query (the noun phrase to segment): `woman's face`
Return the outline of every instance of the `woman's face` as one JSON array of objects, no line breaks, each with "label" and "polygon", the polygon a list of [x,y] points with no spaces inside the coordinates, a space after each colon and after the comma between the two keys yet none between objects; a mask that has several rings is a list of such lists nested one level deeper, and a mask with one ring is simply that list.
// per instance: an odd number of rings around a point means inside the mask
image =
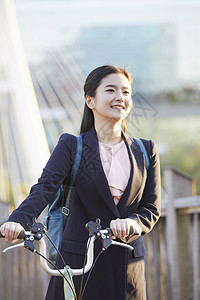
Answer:
[{"label": "woman's face", "polygon": [[103,78],[100,84],[97,89],[94,97],[86,97],[86,101],[88,105],[93,111],[95,121],[104,122],[109,122],[116,123],[126,118],[130,111],[132,104],[131,90],[131,86],[126,76],[122,74],[118,74],[113,73]]}]

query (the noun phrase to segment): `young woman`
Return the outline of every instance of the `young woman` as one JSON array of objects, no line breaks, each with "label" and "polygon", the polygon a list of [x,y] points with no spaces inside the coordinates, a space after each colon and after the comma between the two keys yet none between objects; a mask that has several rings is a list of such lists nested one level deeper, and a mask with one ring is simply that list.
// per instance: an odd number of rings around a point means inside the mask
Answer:
[{"label": "young woman", "polygon": [[[144,259],[146,252],[142,236],[150,232],[160,216],[160,177],[159,156],[154,142],[150,140],[143,140],[150,160],[150,167],[146,172],[144,156],[136,142],[125,134],[125,119],[129,113],[132,105],[132,83],[130,74],[124,69],[106,65],[97,68],[88,75],[84,86],[85,98],[85,107],[80,131],[83,139],[83,151],[78,174],[75,182],[76,194],[71,204],[68,220],[60,247],[61,252],[66,262],[73,268],[82,268],[88,235],[84,225],[89,221],[100,218],[102,227],[111,227],[114,237],[131,244],[134,248],[132,251],[119,247],[111,247],[99,257],[90,277],[83,299],[90,300],[104,300],[147,299],[147,289]],[[1,228],[2,233],[7,241],[18,242],[17,237],[22,227],[27,228],[27,223],[31,223],[33,217],[37,217],[45,207],[53,198],[60,185],[67,183],[76,150],[76,138],[69,134],[63,134],[49,159],[37,184],[32,187],[29,195],[23,203],[13,212],[8,220]],[[64,299],[63,290],[63,279],[59,277],[52,277],[49,285],[46,300]],[[74,276],[75,286],[78,294],[80,283],[80,278]],[[96,254],[101,250],[97,240],[95,248]],[[58,267],[63,267],[62,261],[58,258],[56,263]],[[134,233],[129,234],[131,226]]]}]

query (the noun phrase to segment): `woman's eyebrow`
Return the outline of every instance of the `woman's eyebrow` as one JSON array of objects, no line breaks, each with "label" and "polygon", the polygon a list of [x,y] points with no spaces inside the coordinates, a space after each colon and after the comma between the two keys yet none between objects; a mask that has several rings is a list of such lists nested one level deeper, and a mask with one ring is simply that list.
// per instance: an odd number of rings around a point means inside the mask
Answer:
[{"label": "woman's eyebrow", "polygon": [[[106,85],[105,88],[110,87],[117,88],[117,86],[116,85],[108,84],[110,85]],[[131,89],[128,87],[122,87],[122,89]]]}]

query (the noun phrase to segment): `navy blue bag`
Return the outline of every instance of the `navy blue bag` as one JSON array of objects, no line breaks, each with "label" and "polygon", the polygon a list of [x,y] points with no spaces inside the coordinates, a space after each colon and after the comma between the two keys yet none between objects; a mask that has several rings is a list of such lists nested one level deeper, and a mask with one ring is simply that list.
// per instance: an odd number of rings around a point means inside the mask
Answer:
[{"label": "navy blue bag", "polygon": [[134,138],[134,139],[137,143],[140,148],[141,152],[143,152],[145,160],[145,166],[147,172],[149,168],[149,166],[150,164],[148,155],[145,147],[142,141],[138,138]]},{"label": "navy blue bag", "polygon": [[[77,141],[76,154],[74,160],[70,177],[69,185],[67,191],[67,195],[66,195],[62,184],[57,192],[55,197],[51,204],[49,205],[48,214],[44,219],[44,223],[46,227],[46,232],[50,239],[52,240],[58,250],[62,237],[63,233],[67,220],[70,210],[70,204],[72,200],[74,187],[73,187],[79,167],[81,159],[82,153],[82,136],[76,136]],[[48,238],[46,242],[47,246],[48,255],[49,259],[53,261],[56,260],[57,252],[55,248]],[[63,200],[65,196],[66,198],[65,206],[63,206]]]}]

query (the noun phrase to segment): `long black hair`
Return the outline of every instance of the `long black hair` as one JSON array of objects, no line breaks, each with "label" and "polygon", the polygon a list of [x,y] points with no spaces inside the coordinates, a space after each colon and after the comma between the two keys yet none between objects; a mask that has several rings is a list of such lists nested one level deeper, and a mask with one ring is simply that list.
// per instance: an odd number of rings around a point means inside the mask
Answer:
[{"label": "long black hair", "polygon": [[[128,80],[131,86],[132,84],[132,78],[129,72],[125,69],[109,65],[104,65],[94,69],[87,77],[84,86],[84,97],[88,96],[93,97],[95,96],[96,90],[101,83],[102,79],[107,76],[113,73],[118,74],[123,74]],[[92,110],[88,107],[86,103],[85,103],[83,115],[80,129],[80,133],[82,133],[87,132],[93,125],[94,127],[94,118]],[[122,120],[122,129],[125,133],[125,120]]]}]

